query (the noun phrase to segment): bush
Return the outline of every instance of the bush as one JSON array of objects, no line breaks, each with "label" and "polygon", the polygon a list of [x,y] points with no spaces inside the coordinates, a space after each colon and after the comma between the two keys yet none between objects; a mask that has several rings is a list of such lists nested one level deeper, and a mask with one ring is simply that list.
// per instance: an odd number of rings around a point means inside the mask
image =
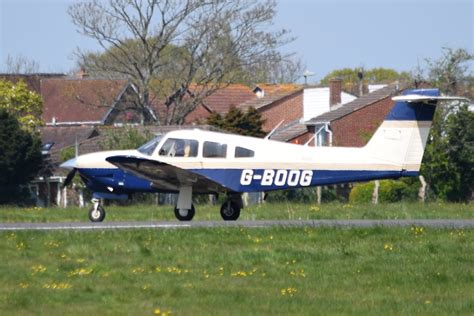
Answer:
[{"label": "bush", "polygon": [[[311,203],[315,203],[317,200],[317,187],[312,187],[310,188],[303,188],[274,191],[269,192],[266,201],[271,202],[288,202]],[[326,202],[341,201],[341,202],[345,201],[343,196],[337,193],[336,187],[328,186],[323,186],[321,192],[321,202],[326,203]]]},{"label": "bush", "polygon": [[[411,201],[416,200],[419,186],[419,181],[415,178],[409,178],[411,179],[395,180],[380,180],[379,197],[379,202],[384,203],[393,203],[403,201]],[[374,182],[369,182],[367,183],[360,183],[354,186],[350,193],[349,200],[352,203],[368,203],[372,201],[372,196],[375,186]]]},{"label": "bush", "polygon": [[352,203],[367,203],[371,202],[372,198],[372,194],[375,186],[374,182],[368,182],[366,183],[360,183],[355,185],[352,189],[349,196],[349,202]]}]

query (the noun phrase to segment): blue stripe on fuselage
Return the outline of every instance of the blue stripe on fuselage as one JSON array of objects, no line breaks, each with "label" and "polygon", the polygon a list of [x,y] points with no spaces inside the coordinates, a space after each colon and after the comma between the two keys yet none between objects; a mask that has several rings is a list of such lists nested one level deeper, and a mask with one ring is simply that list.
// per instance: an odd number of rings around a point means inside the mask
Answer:
[{"label": "blue stripe on fuselage", "polygon": [[[247,170],[252,170],[252,179],[248,185],[241,184],[243,169],[190,169],[189,171],[202,175],[209,179],[222,185],[230,190],[237,192],[257,192],[306,187],[363,181],[367,181],[375,179],[394,179],[404,176],[417,176],[418,172],[411,171],[411,172],[397,170],[391,171],[376,171],[334,170],[297,170],[274,169],[244,169]],[[118,169],[78,169],[79,173],[86,179],[86,186],[95,193],[112,193],[106,188],[111,186],[114,190],[110,198],[114,195],[128,194],[138,192],[146,192],[150,193],[159,191],[152,187],[149,181],[135,176]],[[288,175],[292,172],[301,176],[304,171],[311,172],[310,180],[307,185],[301,185],[300,179],[294,178],[296,185],[289,185]],[[273,170],[273,176],[267,185],[262,185],[262,181],[266,170]],[[281,174],[287,174],[286,180],[281,177],[277,179],[279,170]],[[123,185],[118,184],[122,181]]]},{"label": "blue stripe on fuselage", "polygon": [[[288,176],[291,170],[286,170],[287,180],[281,177],[277,180],[277,171],[280,169],[245,169],[252,170],[252,179],[249,184],[244,185],[240,182],[246,177],[242,175],[244,169],[190,169],[189,171],[199,174],[218,183],[235,192],[256,192],[306,187],[345,183],[353,182],[366,181],[377,179],[396,179],[402,176],[416,176],[419,172],[409,172],[398,170],[391,171],[337,170],[306,170],[312,172],[310,183],[307,185],[303,185],[295,178],[291,181],[288,180]],[[274,170],[273,177],[270,181],[267,181],[267,185],[262,185],[265,170]],[[296,170],[302,172],[304,170]],[[289,182],[293,182],[290,186]]]},{"label": "blue stripe on fuselage", "polygon": [[[412,103],[401,101],[397,101],[385,119],[391,121],[395,120],[406,121],[432,121],[434,114],[436,106],[431,104],[423,103],[419,102],[419,103],[412,102]],[[413,89],[404,91],[403,95],[410,95],[412,94],[428,96],[439,96],[440,94],[438,89]]]},{"label": "blue stripe on fuselage", "polygon": [[137,192],[156,192],[156,190],[151,186],[150,181],[140,178],[125,172],[120,169],[112,168],[107,169],[103,168],[82,168],[77,171],[86,179],[85,183],[88,188],[94,192],[102,192],[111,193],[106,187],[113,187],[113,194],[127,194]]}]

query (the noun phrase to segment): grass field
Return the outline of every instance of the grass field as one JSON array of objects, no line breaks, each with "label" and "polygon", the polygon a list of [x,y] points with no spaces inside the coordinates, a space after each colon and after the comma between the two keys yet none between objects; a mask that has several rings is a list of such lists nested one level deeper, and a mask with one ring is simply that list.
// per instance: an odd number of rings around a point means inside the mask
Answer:
[{"label": "grass field", "polygon": [[[276,204],[267,203],[259,205],[252,205],[242,210],[240,220],[283,219],[437,219],[441,218],[452,219],[474,219],[474,204],[434,203],[423,204],[419,203],[402,203],[373,205],[369,204],[354,205],[337,203],[323,204],[319,206],[310,204],[282,203]],[[87,210],[72,207],[64,209],[58,208],[29,208],[1,207],[0,212],[0,222],[43,222],[66,221],[88,221]],[[106,221],[123,221],[127,220],[142,221],[165,220],[175,220],[172,206],[135,205],[126,207],[112,206],[106,206]],[[219,205],[196,205],[196,215],[194,220],[221,220],[219,212]]]},{"label": "grass field", "polygon": [[353,314],[368,315],[407,314],[472,315],[474,311],[474,236],[472,230],[435,230],[414,227],[410,228],[342,229],[291,229],[287,228],[239,229],[136,230],[91,232],[0,232],[0,309],[2,314],[27,315],[35,314],[56,315],[114,315],[118,314],[161,315],[229,315],[296,314],[300,315]]},{"label": "grass field", "polygon": [[[474,315],[474,230],[410,228],[342,229],[318,228],[280,228],[252,229],[240,228],[92,231],[86,232],[64,231],[43,232],[39,231],[0,232],[0,315],[26,315],[36,314],[53,315],[136,315],[251,315],[284,314],[312,315],[340,314],[379,315],[383,314]],[[429,204],[407,203],[380,205],[325,204],[321,206],[284,203],[252,206],[242,212],[241,219],[249,220],[270,219],[394,219],[437,218],[474,219],[473,204]],[[25,208],[3,207],[0,211],[0,222],[87,221],[87,209]],[[158,207],[141,205],[128,207],[108,206],[107,221],[139,220],[175,220],[171,206]],[[195,220],[220,220],[218,206],[199,205]]]}]

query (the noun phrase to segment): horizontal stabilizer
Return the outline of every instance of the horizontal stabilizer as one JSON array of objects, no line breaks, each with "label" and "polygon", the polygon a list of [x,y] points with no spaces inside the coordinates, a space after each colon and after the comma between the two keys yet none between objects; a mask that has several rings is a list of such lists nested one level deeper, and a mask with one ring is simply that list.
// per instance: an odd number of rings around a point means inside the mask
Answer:
[{"label": "horizontal stabilizer", "polygon": [[392,98],[393,101],[418,102],[429,101],[464,101],[469,102],[471,101],[467,98],[454,96],[433,96],[425,95],[411,94],[407,94],[409,95],[405,95],[397,96]]}]

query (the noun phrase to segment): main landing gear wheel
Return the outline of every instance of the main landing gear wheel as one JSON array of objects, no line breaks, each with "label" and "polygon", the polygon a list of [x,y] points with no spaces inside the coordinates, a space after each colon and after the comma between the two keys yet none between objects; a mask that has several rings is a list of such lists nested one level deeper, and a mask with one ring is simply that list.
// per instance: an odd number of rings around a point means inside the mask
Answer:
[{"label": "main landing gear wheel", "polygon": [[234,221],[238,219],[240,215],[240,207],[237,202],[230,201],[226,201],[221,207],[220,213],[224,221]]},{"label": "main landing gear wheel", "polygon": [[194,205],[191,205],[191,209],[178,209],[176,206],[174,211],[176,218],[180,221],[191,221],[195,214],[195,210]]},{"label": "main landing gear wheel", "polygon": [[95,222],[102,222],[104,219],[106,214],[104,209],[102,206],[98,205],[95,209],[95,207],[92,207],[89,211],[89,217],[90,221]]}]

